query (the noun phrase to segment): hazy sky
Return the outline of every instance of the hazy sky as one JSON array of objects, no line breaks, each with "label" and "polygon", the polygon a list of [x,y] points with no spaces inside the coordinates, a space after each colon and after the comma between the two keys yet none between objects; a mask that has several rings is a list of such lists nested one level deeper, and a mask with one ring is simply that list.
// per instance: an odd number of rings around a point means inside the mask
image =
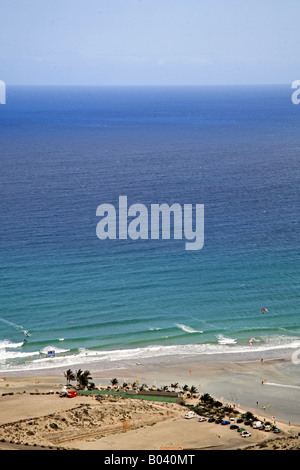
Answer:
[{"label": "hazy sky", "polygon": [[176,85],[278,83],[289,83],[300,78],[300,0],[0,0],[0,78],[8,84],[93,85]]}]

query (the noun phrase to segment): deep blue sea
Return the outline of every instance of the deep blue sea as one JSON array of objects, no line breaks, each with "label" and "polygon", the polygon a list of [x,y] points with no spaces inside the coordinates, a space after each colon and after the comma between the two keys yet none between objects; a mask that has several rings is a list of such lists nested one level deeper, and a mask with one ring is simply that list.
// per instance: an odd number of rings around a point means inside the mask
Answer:
[{"label": "deep blue sea", "polygon": [[[165,355],[213,354],[235,352],[241,357],[250,351],[275,351],[300,347],[299,294],[299,191],[300,107],[291,103],[291,88],[286,86],[225,87],[7,87],[7,105],[0,105],[1,199],[0,226],[0,371],[40,369],[59,366],[72,367],[83,361],[112,362],[116,364],[122,359],[138,361],[148,357],[156,360]],[[96,208],[105,202],[117,207],[119,195],[127,195],[128,204],[205,204],[205,244],[200,251],[185,251],[185,240],[98,240]],[[46,357],[49,350],[55,350],[55,358]]]}]

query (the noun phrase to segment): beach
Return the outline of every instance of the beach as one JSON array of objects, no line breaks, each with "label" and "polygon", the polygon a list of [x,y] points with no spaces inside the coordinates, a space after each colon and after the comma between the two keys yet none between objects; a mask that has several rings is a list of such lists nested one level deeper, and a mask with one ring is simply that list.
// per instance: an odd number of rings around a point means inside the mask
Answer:
[{"label": "beach", "polygon": [[[38,375],[18,374],[18,376],[8,375],[0,383],[0,448],[4,449],[16,444],[29,449],[37,446],[58,449],[103,450],[158,450],[162,448],[193,449],[240,449],[253,446],[267,448],[290,448],[297,446],[297,439],[292,438],[300,432],[299,403],[300,390],[292,386],[290,374],[281,372],[289,370],[289,359],[245,362],[225,362],[199,361],[192,358],[189,362],[147,363],[133,364],[128,368],[102,370],[90,369],[92,380],[97,388],[104,388],[111,384],[110,379],[117,377],[120,385],[125,379],[129,383],[137,382],[159,388],[177,382],[179,387],[195,385],[200,396],[207,393],[213,397],[242,411],[249,411],[263,421],[269,421],[281,429],[280,435],[251,428],[251,436],[244,439],[235,431],[226,426],[205,422],[198,422],[198,418],[188,420],[183,417],[188,408],[177,403],[168,403],[149,401],[135,398],[106,395],[99,401],[95,399],[95,395],[79,396],[72,399],[58,396],[66,382],[62,371],[45,370]],[[196,398],[186,398],[186,404],[197,404],[200,399]],[[283,385],[283,379],[290,382]]]}]

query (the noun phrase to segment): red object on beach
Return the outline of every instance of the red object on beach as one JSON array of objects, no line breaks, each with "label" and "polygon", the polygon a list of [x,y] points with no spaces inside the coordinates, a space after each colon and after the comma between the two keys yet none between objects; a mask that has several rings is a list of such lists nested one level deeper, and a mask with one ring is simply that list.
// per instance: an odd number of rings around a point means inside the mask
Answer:
[{"label": "red object on beach", "polygon": [[75,390],[71,390],[67,392],[67,397],[72,398],[77,396],[77,392]]}]

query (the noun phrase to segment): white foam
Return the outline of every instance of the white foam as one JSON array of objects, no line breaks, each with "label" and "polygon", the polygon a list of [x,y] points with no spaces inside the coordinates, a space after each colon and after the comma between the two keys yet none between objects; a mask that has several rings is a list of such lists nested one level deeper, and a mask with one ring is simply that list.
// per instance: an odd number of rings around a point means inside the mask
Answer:
[{"label": "white foam", "polygon": [[176,324],[177,327],[184,331],[188,333],[202,333],[204,332],[200,330],[196,330],[191,327],[187,326],[183,324]]},{"label": "white foam", "polygon": [[47,352],[50,351],[55,351],[56,355],[57,354],[65,353],[71,351],[68,349],[64,349],[58,348],[50,345],[48,346],[47,346],[40,351],[40,353],[45,354],[49,353]]},{"label": "white foam", "polygon": [[236,344],[237,340],[229,337],[225,337],[222,335],[217,335],[218,343],[218,344],[222,345],[223,343],[223,345],[230,344]]},{"label": "white foam", "polygon": [[[90,350],[82,348],[75,354],[66,354],[70,351],[66,349],[59,349],[49,346],[43,349],[45,355],[50,350],[55,350],[56,356],[51,358],[47,357],[40,357],[41,352],[16,353],[22,358],[31,357],[31,360],[26,360],[26,364],[6,364],[6,371],[28,370],[45,369],[57,367],[67,367],[72,365],[99,362],[106,367],[112,362],[114,368],[120,368],[123,361],[141,362],[144,359],[153,359],[157,360],[167,356],[188,356],[226,354],[239,354],[240,358],[250,353],[256,352],[260,354],[265,351],[287,350],[300,348],[300,339],[296,337],[280,336],[272,336],[261,339],[260,343],[249,346],[248,341],[238,344],[234,343],[224,344],[205,343],[201,344],[165,345],[152,345],[147,347],[131,349],[105,350]],[[37,355],[40,355],[39,359],[33,358]]]},{"label": "white foam", "polygon": [[300,386],[285,384],[281,384],[269,382],[265,381],[267,382],[264,382],[264,385],[268,385],[272,386],[281,387],[287,388],[300,389]]},{"label": "white foam", "polygon": [[14,348],[18,348],[20,347],[25,343],[21,342],[17,343],[13,343],[9,340],[4,340],[0,341],[0,349],[5,349],[9,348],[13,349]]},{"label": "white foam", "polygon": [[7,361],[10,359],[22,359],[22,358],[26,359],[30,357],[40,355],[40,352],[38,351],[29,352],[13,351],[1,350],[0,353],[0,360],[3,361]]}]

